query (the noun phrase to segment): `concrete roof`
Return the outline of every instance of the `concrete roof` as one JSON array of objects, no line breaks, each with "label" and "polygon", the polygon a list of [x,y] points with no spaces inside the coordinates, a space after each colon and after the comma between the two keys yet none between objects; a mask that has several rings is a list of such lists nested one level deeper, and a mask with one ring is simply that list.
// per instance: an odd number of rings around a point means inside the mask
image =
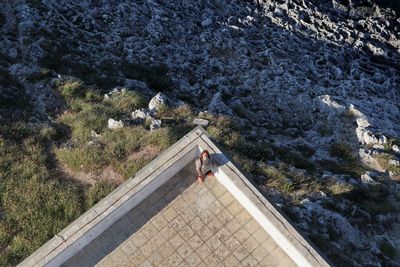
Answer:
[{"label": "concrete roof", "polygon": [[[329,266],[328,262],[256,188],[214,143],[203,128],[197,127],[164,152],[134,176],[89,210],[22,262],[20,266],[108,266],[236,266]],[[196,182],[193,162],[202,149],[208,149],[218,163],[215,171],[215,177],[209,177],[202,185]]]}]

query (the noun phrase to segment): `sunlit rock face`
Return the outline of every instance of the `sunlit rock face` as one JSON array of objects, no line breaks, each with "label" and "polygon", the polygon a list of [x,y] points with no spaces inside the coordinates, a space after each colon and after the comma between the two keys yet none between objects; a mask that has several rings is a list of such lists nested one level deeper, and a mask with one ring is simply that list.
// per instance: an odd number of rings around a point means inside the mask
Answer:
[{"label": "sunlit rock face", "polygon": [[[400,22],[397,4],[393,1],[351,0],[319,1],[315,0],[267,1],[132,1],[72,1],[43,0],[39,1],[17,1],[0,3],[0,74],[0,119],[24,113],[22,108],[29,105],[33,110],[32,123],[48,121],[51,113],[63,104],[54,95],[51,80],[37,80],[46,68],[48,77],[55,78],[59,75],[75,76],[108,92],[119,86],[140,91],[151,98],[161,91],[172,101],[183,100],[197,110],[233,117],[243,127],[244,137],[262,141],[267,140],[277,145],[291,148],[305,145],[316,151],[310,159],[316,162],[330,158],[329,147],[334,142],[348,142],[367,161],[386,178],[390,176],[374,158],[386,149],[399,150],[389,141],[400,136]],[[363,227],[355,218],[359,213],[368,218],[364,211],[352,210],[352,203],[344,202],[340,210],[349,217],[333,216],[348,221],[363,238],[363,249],[353,246],[338,232],[335,236],[339,241],[332,241],[334,245],[341,244],[348,249],[345,259],[362,265],[379,263],[382,258],[376,236],[383,234],[387,230],[379,226]],[[302,214],[307,217],[303,230],[308,233],[313,233],[310,207],[316,206],[311,198]],[[324,223],[325,230],[335,226],[327,218],[333,214],[322,212],[318,203],[318,213],[330,226]],[[333,178],[348,184],[349,179],[334,174]],[[359,176],[352,183],[364,184]],[[399,154],[394,153],[393,163],[398,160]],[[154,130],[160,126],[158,122],[153,125]],[[390,177],[397,177],[391,169]],[[363,254],[369,248],[373,253]],[[146,115],[134,114],[141,118]],[[385,258],[390,265],[391,259]]]}]

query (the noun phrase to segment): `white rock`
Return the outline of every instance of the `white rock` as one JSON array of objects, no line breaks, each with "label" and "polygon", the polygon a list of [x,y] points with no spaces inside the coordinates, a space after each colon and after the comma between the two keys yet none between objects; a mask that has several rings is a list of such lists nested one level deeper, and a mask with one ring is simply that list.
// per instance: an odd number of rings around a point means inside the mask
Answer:
[{"label": "white rock", "polygon": [[91,136],[94,138],[98,138],[102,136],[101,135],[95,131],[93,129],[91,132]]},{"label": "white rock", "polygon": [[152,120],[150,126],[150,131],[152,131],[161,127],[161,120],[153,119]]},{"label": "white rock", "polygon": [[209,123],[209,121],[204,119],[196,118],[193,120],[193,124],[202,126],[203,127],[207,127]]},{"label": "white rock", "polygon": [[379,139],[379,144],[384,145],[382,144],[387,144],[388,140],[386,136],[382,135]]},{"label": "white rock", "polygon": [[149,113],[147,109],[143,108],[135,110],[131,113],[131,117],[134,119],[139,119],[137,118],[143,119],[152,118]]},{"label": "white rock", "polygon": [[370,131],[365,129],[361,127],[357,127],[356,130],[356,132],[359,142],[363,144],[370,145],[378,144],[379,142],[378,138]]},{"label": "white rock", "polygon": [[167,104],[167,97],[163,94],[160,91],[158,94],[151,99],[148,105],[150,112],[155,112],[159,111],[159,110],[161,106]]},{"label": "white rock", "polygon": [[122,121],[120,120],[117,121],[111,118],[108,121],[108,127],[109,129],[113,129],[122,128],[124,125]]},{"label": "white rock", "polygon": [[325,113],[329,114],[333,112],[338,114],[342,113],[346,110],[345,106],[344,106],[340,104],[336,101],[329,95],[323,95],[318,97],[319,105],[320,110],[324,112]]},{"label": "white rock", "polygon": [[400,166],[400,161],[392,159],[388,161],[388,164],[391,165],[396,166]]},{"label": "white rock", "polygon": [[400,154],[400,149],[397,145],[393,145],[392,148],[393,151],[399,154]]},{"label": "white rock", "polygon": [[375,144],[374,143],[373,148],[379,150],[383,150],[384,148],[384,146],[380,144]]},{"label": "white rock", "polygon": [[363,174],[362,174],[360,178],[361,178],[361,181],[365,184],[377,184],[377,182],[370,176],[368,172],[367,172]]},{"label": "white rock", "polygon": [[362,127],[366,128],[366,127],[370,126],[370,124],[366,118],[357,118],[356,122],[357,122],[358,127]]}]

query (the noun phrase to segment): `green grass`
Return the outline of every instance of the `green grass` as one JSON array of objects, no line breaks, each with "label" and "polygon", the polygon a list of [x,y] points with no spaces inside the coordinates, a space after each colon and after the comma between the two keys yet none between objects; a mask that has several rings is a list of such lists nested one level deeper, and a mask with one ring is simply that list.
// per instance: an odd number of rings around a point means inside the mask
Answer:
[{"label": "green grass", "polygon": [[86,193],[86,205],[87,209],[93,206],[110,193],[116,188],[116,185],[107,181],[99,181],[94,185],[89,188]]},{"label": "green grass", "polygon": [[83,96],[85,93],[86,89],[84,86],[82,81],[77,79],[73,79],[71,80],[59,80],[56,85],[62,96],[67,99]]},{"label": "green grass", "polygon": [[141,108],[146,107],[147,103],[147,101],[142,95],[135,91],[125,91],[114,95],[108,100],[105,101],[109,103],[116,109],[116,111],[123,114],[124,113],[128,114],[139,108]]},{"label": "green grass", "polygon": [[140,170],[148,164],[153,158],[145,157],[146,158],[142,158],[132,161],[133,160],[128,160],[116,163],[116,167],[118,172],[126,179],[134,175]]},{"label": "green grass", "polygon": [[[35,130],[31,129],[29,136],[23,135],[15,139],[5,139],[3,135],[0,139],[0,186],[1,208],[4,215],[0,222],[0,265],[14,265],[22,259],[27,256],[75,219],[82,211],[82,190],[73,183],[52,178],[52,173],[49,167],[49,160],[43,140]],[[10,128],[23,130],[21,125],[15,126],[9,125]]]}]

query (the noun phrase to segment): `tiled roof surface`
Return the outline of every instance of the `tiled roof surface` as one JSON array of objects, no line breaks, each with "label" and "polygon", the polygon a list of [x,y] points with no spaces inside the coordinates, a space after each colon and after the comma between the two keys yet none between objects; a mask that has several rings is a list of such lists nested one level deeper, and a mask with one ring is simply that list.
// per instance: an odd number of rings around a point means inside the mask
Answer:
[{"label": "tiled roof surface", "polygon": [[191,163],[149,196],[64,264],[66,266],[142,266],[283,266],[287,267],[296,266],[287,255],[231,194],[219,183],[215,177],[208,177],[203,184],[199,184],[195,178],[194,163]]}]

